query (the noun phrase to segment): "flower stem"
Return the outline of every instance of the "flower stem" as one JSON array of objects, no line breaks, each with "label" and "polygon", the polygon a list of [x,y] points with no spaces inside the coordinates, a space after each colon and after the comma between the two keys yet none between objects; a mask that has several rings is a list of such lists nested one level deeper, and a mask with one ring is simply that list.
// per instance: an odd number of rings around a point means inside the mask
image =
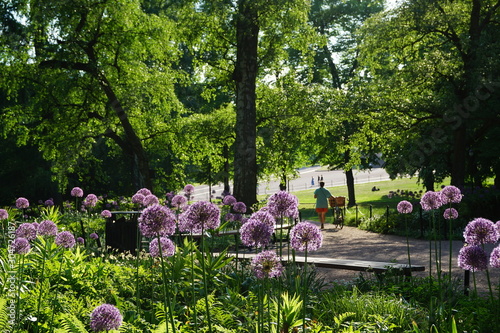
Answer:
[{"label": "flower stem", "polygon": [[205,261],[205,242],[204,231],[202,227],[201,238],[202,254],[201,259],[202,257],[202,268],[203,278],[205,302],[206,308],[207,318],[209,329],[209,333],[213,332],[212,331],[212,327],[208,297],[207,282],[206,276]]},{"label": "flower stem", "polygon": [[[167,311],[168,308],[168,315],[171,322],[172,328],[175,332],[175,325],[172,306],[171,305],[170,295],[168,291],[167,286],[168,281],[166,277],[166,273],[164,260],[162,252],[162,245],[160,240],[160,236],[159,233],[157,237],[158,239],[158,245],[161,265],[162,277],[163,281],[164,301],[165,310]],[[168,325],[169,327],[168,321],[166,324],[166,332],[168,333],[169,331]]]}]

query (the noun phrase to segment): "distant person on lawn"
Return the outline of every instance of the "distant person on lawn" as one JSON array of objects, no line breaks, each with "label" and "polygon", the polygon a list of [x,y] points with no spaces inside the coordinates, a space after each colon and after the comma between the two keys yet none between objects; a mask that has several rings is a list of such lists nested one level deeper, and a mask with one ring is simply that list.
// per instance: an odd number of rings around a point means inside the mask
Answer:
[{"label": "distant person on lawn", "polygon": [[321,224],[321,229],[324,229],[324,226],[326,214],[329,208],[328,203],[328,199],[332,196],[330,192],[325,188],[324,187],[325,183],[322,181],[319,182],[320,187],[314,191],[314,198],[316,198],[316,212],[318,213],[320,222]]}]

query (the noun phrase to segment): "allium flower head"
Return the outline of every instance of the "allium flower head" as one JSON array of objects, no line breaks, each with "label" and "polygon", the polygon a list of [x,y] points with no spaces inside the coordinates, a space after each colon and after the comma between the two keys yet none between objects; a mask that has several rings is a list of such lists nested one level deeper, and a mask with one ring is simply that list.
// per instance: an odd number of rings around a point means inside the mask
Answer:
[{"label": "allium flower head", "polygon": [[439,192],[427,191],[422,197],[420,201],[420,203],[422,207],[422,209],[426,210],[430,210],[437,209],[442,206],[443,202],[442,204],[441,196]]},{"label": "allium flower head", "polygon": [[298,215],[298,200],[296,196],[289,193],[285,191],[278,191],[271,196],[268,200],[268,205],[269,211],[275,218],[288,217],[296,218]]},{"label": "allium flower head", "polygon": [[0,209],[0,220],[4,220],[8,219],[9,216],[7,210],[3,209]]},{"label": "allium flower head", "polygon": [[481,246],[475,245],[468,245],[460,249],[458,257],[458,266],[465,270],[476,271],[481,271],[487,269],[488,259],[486,253]]},{"label": "allium flower head", "polygon": [[136,194],[140,194],[144,196],[145,198],[148,194],[149,195],[153,193],[149,190],[150,189],[144,188],[141,189],[136,192]]},{"label": "allium flower head", "polygon": [[412,204],[408,201],[404,200],[398,203],[397,208],[398,212],[404,214],[408,214],[412,212],[413,208]]},{"label": "allium flower head", "polygon": [[36,232],[35,226],[30,223],[22,223],[17,229],[15,234],[17,238],[25,238],[29,241],[34,240],[37,236],[37,230]]},{"label": "allium flower head", "polygon": [[104,210],[101,212],[101,216],[105,218],[110,218],[112,217],[112,213],[108,210]]},{"label": "allium flower head", "polygon": [[444,187],[440,192],[441,198],[443,204],[456,203],[460,203],[462,199],[462,195],[460,189],[452,185]]},{"label": "allium flower head", "polygon": [[76,197],[83,197],[84,193],[82,189],[79,187],[74,187],[71,191],[71,193],[70,191],[71,196]]},{"label": "allium flower head", "polygon": [[322,234],[320,230],[316,225],[306,222],[300,222],[291,229],[290,234],[290,244],[292,248],[298,251],[315,251],[321,247],[322,243]]},{"label": "allium flower head", "polygon": [[137,193],[133,195],[131,199],[132,201],[132,203],[136,204],[143,205],[144,200],[145,196],[139,193]]},{"label": "allium flower head", "polygon": [[180,222],[179,227],[180,230],[186,232],[193,232],[195,233],[204,231],[210,229],[215,229],[219,227],[220,223],[220,210],[218,206],[212,203],[205,201],[198,201],[189,206],[186,211],[182,213],[179,217]]},{"label": "allium flower head", "polygon": [[283,267],[281,261],[274,251],[263,251],[256,255],[252,260],[252,264],[256,277],[260,279],[278,277],[283,273]]},{"label": "allium flower head", "polygon": [[193,185],[189,184],[187,184],[186,186],[185,184],[184,191],[187,196],[191,196],[194,192],[195,188]]},{"label": "allium flower head", "polygon": [[10,244],[10,247],[13,253],[18,254],[25,254],[29,252],[31,248],[29,241],[26,238],[18,237]]},{"label": "allium flower head", "polygon": [[242,225],[239,231],[241,236],[241,240],[243,245],[251,247],[265,247],[270,243],[274,228],[258,220],[250,218],[246,223]]},{"label": "allium flower head", "polygon": [[90,207],[95,207],[97,203],[98,199],[96,195],[94,194],[88,194],[83,203],[84,206],[87,207],[92,208]]},{"label": "allium flower head", "polygon": [[454,208],[448,208],[444,210],[443,217],[448,220],[455,219],[457,219],[459,215],[457,210]]},{"label": "allium flower head", "polygon": [[181,208],[187,204],[187,200],[185,196],[180,195],[176,195],[171,199],[171,203],[172,207],[179,208],[177,209]]},{"label": "allium flower head", "polygon": [[49,236],[47,237],[56,236],[57,234],[57,227],[55,223],[53,221],[49,220],[44,220],[39,224],[37,232],[39,236]]},{"label": "allium flower head", "polygon": [[242,213],[242,214],[246,213],[247,209],[247,207],[245,203],[241,202],[235,202],[232,207],[235,212],[238,213]]},{"label": "allium flower head", "polygon": [[175,214],[167,207],[156,204],[149,206],[143,210],[138,220],[139,222],[139,228],[141,232],[145,237],[168,236],[172,235],[175,232],[176,226]]},{"label": "allium flower head", "polygon": [[32,224],[35,229],[35,231],[37,232],[37,236],[38,234],[39,223],[37,222],[33,222],[30,224]]},{"label": "allium flower head", "polygon": [[92,233],[88,236],[92,239],[98,239],[99,237],[97,233]]},{"label": "allium flower head", "polygon": [[226,197],[225,195],[222,202],[224,206],[225,205],[231,206],[237,202],[236,198],[234,196],[230,195],[226,195]]},{"label": "allium flower head", "polygon": [[494,268],[500,268],[500,245],[493,249],[490,255],[490,266]]},{"label": "allium flower head", "polygon": [[85,240],[84,242],[84,238],[80,237],[77,237],[76,242],[80,244],[84,244]]},{"label": "allium flower head", "polygon": [[274,230],[276,223],[276,221],[273,215],[266,209],[260,209],[260,210],[254,213],[250,216],[250,218],[259,220],[260,221],[271,226]]},{"label": "allium flower head", "polygon": [[[165,257],[173,256],[175,253],[175,245],[172,240],[166,237],[160,237],[161,251],[162,256]],[[160,250],[158,240],[156,236],[150,243],[149,247],[150,255],[153,257],[160,257]]]},{"label": "allium flower head", "polygon": [[44,203],[45,206],[49,207],[54,206],[54,201],[51,199],[47,199]]},{"label": "allium flower head", "polygon": [[150,206],[155,204],[159,204],[159,199],[154,194],[150,194],[150,195],[145,196],[143,201],[143,205],[146,206]]},{"label": "allium flower head", "polygon": [[227,221],[232,222],[230,221],[235,221],[235,214],[228,212],[230,213],[226,213],[224,216],[224,220]]},{"label": "allium flower head", "polygon": [[19,197],[16,201],[16,207],[19,209],[24,209],[29,207],[29,203],[28,199],[27,199],[23,197]]},{"label": "allium flower head", "polygon": [[463,233],[464,237],[466,243],[472,245],[479,245],[489,243],[496,243],[499,237],[497,229],[492,221],[484,218],[476,218],[468,223]]},{"label": "allium flower head", "polygon": [[113,330],[118,330],[122,323],[123,318],[119,310],[114,306],[110,304],[102,304],[93,310],[90,316],[90,328],[95,332],[99,332]]},{"label": "allium flower head", "polygon": [[66,248],[71,248],[75,246],[76,241],[74,236],[71,232],[67,231],[63,231],[63,232],[58,233],[55,239],[55,243],[59,246]]}]

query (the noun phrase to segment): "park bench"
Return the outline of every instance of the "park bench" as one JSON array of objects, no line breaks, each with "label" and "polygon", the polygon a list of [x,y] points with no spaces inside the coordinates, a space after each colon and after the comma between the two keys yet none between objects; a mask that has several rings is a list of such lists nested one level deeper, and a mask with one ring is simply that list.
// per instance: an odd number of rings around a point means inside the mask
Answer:
[{"label": "park bench", "polygon": [[[317,267],[335,269],[350,270],[364,272],[372,272],[378,275],[389,271],[395,274],[401,274],[407,276],[411,276],[411,273],[415,271],[425,271],[425,266],[417,265],[410,265],[390,262],[369,261],[365,260],[341,259],[307,256],[307,264],[312,264]],[[257,254],[245,252],[238,254],[238,260],[250,260]],[[301,256],[295,256],[295,263],[302,266],[305,262],[305,257]],[[236,257],[236,253],[230,252],[226,254],[233,257]],[[282,262],[290,262],[283,257]]]}]

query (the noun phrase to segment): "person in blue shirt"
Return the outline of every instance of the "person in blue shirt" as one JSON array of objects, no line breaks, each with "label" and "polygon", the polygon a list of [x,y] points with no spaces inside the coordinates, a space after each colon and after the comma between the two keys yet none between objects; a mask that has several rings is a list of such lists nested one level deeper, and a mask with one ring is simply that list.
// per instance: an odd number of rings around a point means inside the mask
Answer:
[{"label": "person in blue shirt", "polygon": [[322,181],[319,182],[320,187],[314,191],[314,198],[316,198],[316,211],[318,214],[321,225],[321,229],[324,229],[324,225],[326,217],[326,213],[327,213],[329,208],[328,199],[332,196],[330,192],[325,188],[324,187],[325,183]]}]

